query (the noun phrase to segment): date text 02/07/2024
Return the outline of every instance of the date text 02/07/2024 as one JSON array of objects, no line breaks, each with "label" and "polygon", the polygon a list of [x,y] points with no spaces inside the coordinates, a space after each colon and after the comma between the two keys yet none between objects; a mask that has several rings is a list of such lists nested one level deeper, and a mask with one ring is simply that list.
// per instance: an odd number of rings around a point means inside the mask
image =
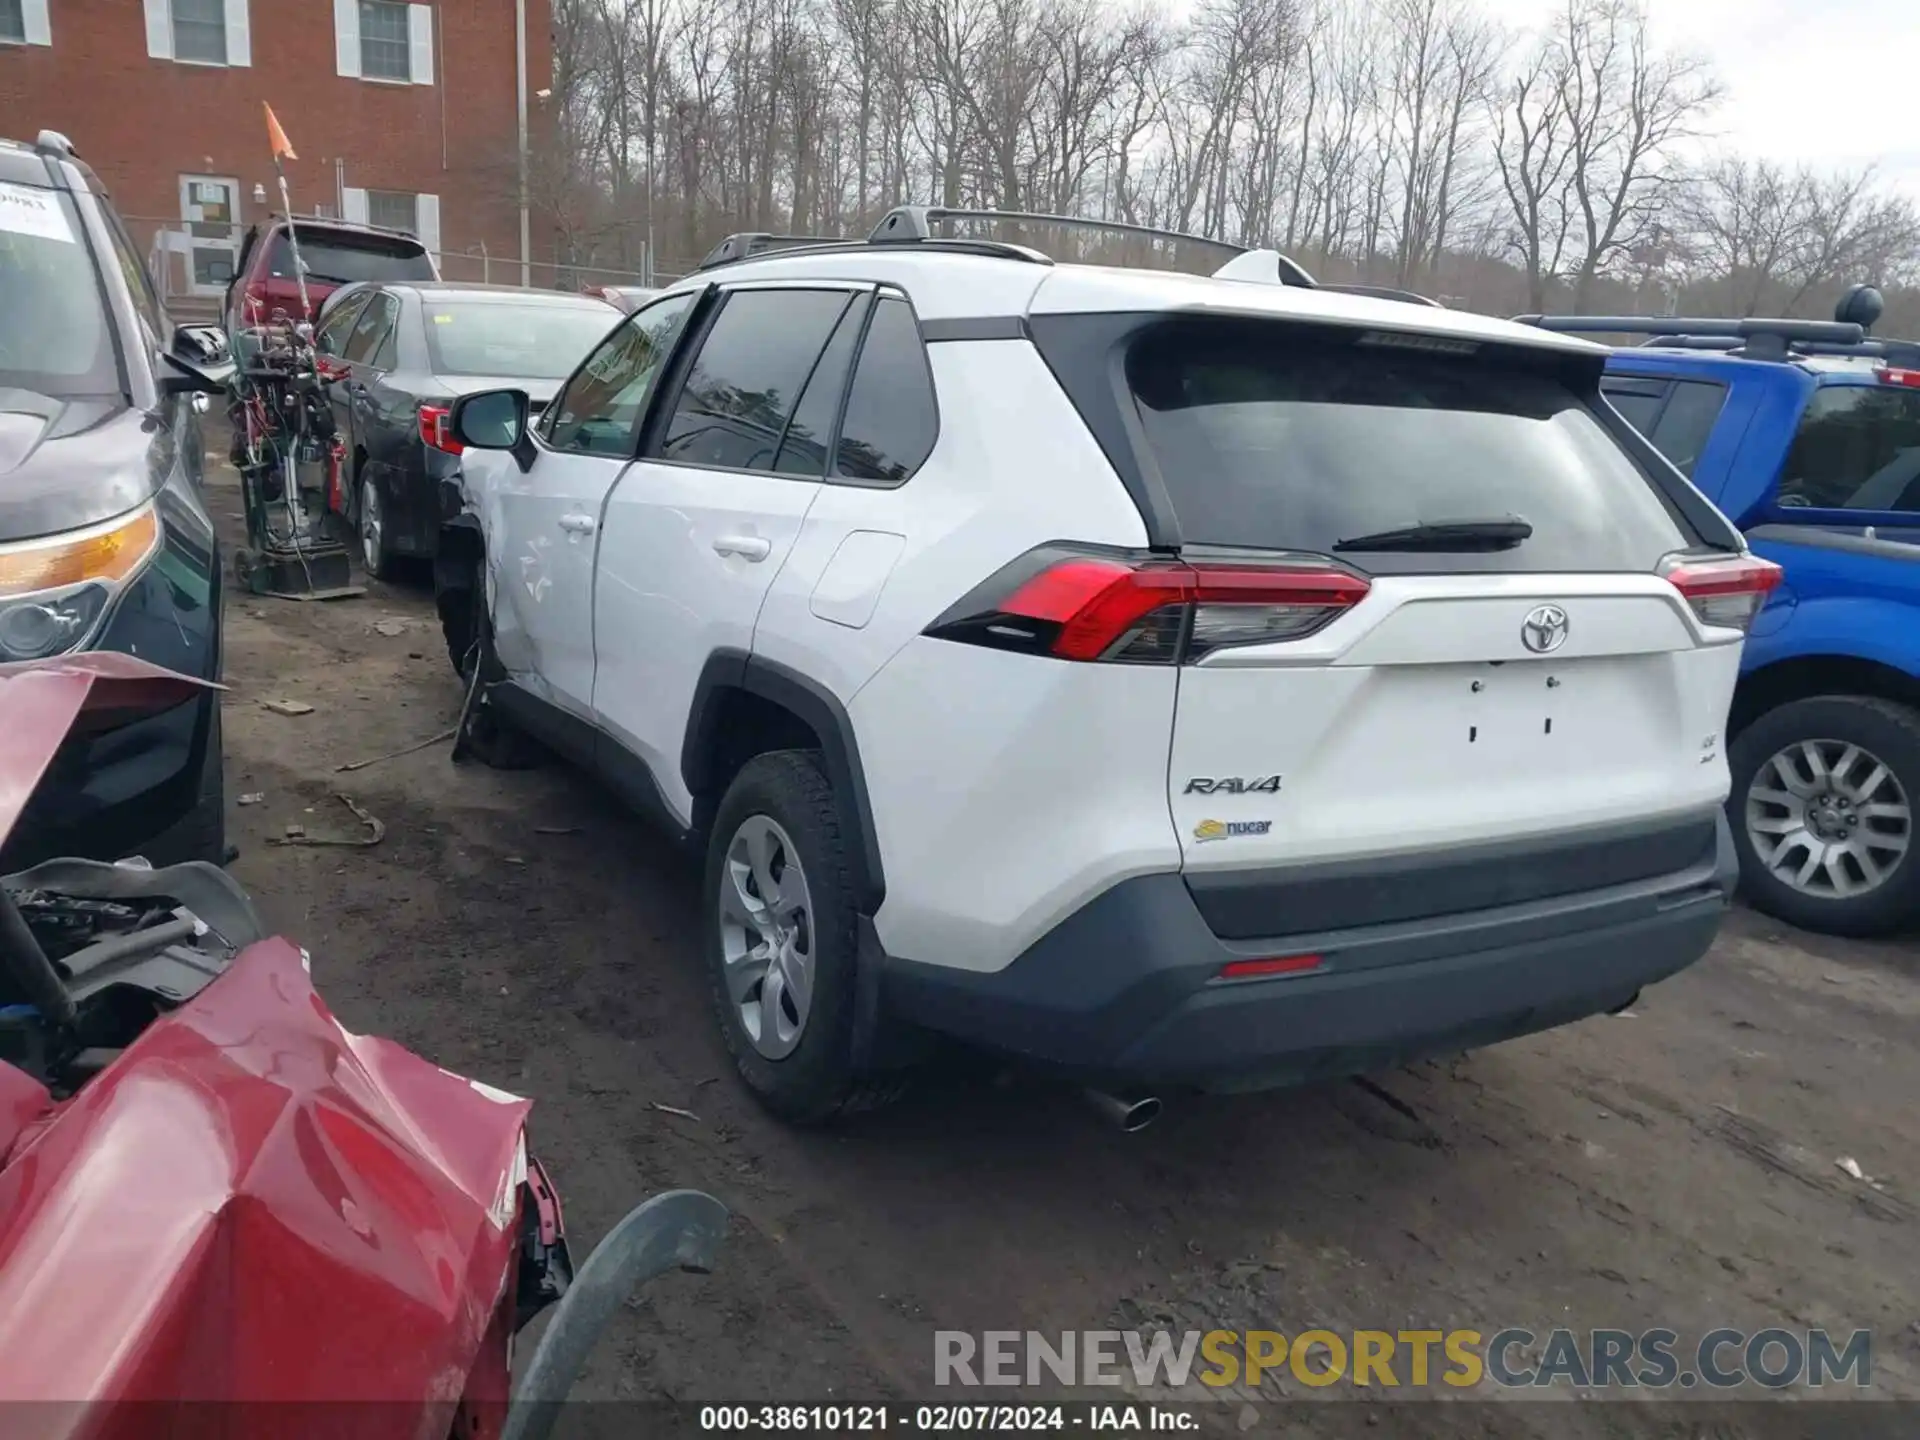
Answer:
[{"label": "date text 02/07/2024", "polygon": [[781,1433],[848,1434],[889,1432],[998,1434],[1022,1432],[1181,1432],[1199,1429],[1199,1415],[1190,1407],[1133,1404],[1024,1405],[851,1403],[838,1405],[724,1405],[700,1407],[698,1428],[705,1433]]}]

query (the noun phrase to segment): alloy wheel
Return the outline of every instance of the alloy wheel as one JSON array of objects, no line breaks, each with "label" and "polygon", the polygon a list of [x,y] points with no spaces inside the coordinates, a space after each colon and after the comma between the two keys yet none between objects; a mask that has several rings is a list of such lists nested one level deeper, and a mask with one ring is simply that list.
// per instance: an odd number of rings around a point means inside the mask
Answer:
[{"label": "alloy wheel", "polygon": [[1745,827],[1757,858],[1779,882],[1800,893],[1822,899],[1849,900],[1876,890],[1887,882],[1906,854],[1912,835],[1912,807],[1899,778],[1886,764],[1858,744],[1811,738],[1784,747],[1757,769],[1745,799]]}]

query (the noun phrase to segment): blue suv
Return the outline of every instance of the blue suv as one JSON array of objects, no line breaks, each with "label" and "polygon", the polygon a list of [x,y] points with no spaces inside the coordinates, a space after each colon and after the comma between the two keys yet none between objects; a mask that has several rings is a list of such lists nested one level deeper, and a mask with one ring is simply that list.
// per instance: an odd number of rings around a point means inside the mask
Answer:
[{"label": "blue suv", "polygon": [[1757,908],[1810,930],[1847,935],[1880,935],[1920,916],[1920,867],[1913,822],[1920,796],[1920,344],[1870,338],[1883,307],[1878,291],[1857,285],[1842,299],[1833,322],[1586,316],[1520,317],[1556,331],[1645,337],[1610,358],[1602,388],[1614,407],[1744,532],[1754,552],[1783,566],[1784,580],[1752,627],[1728,729],[1732,787],[1729,808],[1746,894]]}]

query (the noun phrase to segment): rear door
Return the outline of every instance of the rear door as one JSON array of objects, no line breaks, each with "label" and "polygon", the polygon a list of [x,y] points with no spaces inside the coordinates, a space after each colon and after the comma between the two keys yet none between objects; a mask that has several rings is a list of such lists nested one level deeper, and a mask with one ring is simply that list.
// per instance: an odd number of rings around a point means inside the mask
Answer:
[{"label": "rear door", "polygon": [[1397,337],[1260,322],[1186,322],[1162,327],[1134,344],[1126,367],[1150,453],[1168,490],[1190,562],[1217,568],[1227,602],[1270,567],[1346,577],[1273,604],[1212,604],[1203,590],[1180,677],[1169,798],[1191,869],[1228,869],[1423,851],[1711,810],[1728,785],[1721,736],[1739,658],[1738,631],[1704,631],[1661,570],[1664,557],[1701,545],[1677,508],[1625,454],[1598,413],[1592,382],[1562,357]]},{"label": "rear door", "polygon": [[627,471],[607,503],[595,582],[595,712],[605,729],[649,764],[670,805],[686,818],[692,805],[678,763],[696,683],[710,655],[721,648],[749,652],[760,607],[824,481],[829,443],[872,293],[869,285],[741,285],[724,291],[666,406],[651,424],[640,461]]}]

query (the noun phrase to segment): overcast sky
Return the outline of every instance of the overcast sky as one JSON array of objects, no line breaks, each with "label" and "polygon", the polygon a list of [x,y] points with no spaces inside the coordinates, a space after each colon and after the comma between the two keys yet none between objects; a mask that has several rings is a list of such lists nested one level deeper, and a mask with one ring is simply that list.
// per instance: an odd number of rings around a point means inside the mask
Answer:
[{"label": "overcast sky", "polygon": [[[1920,202],[1920,133],[1913,127],[1911,97],[1920,82],[1920,4],[1913,0],[1645,0],[1657,34],[1667,43],[1697,51],[1710,60],[1729,93],[1715,120],[1722,143],[1781,161],[1857,167],[1872,163],[1886,180]],[[1488,12],[1514,27],[1535,26],[1559,10],[1560,0],[1480,0]]]}]

